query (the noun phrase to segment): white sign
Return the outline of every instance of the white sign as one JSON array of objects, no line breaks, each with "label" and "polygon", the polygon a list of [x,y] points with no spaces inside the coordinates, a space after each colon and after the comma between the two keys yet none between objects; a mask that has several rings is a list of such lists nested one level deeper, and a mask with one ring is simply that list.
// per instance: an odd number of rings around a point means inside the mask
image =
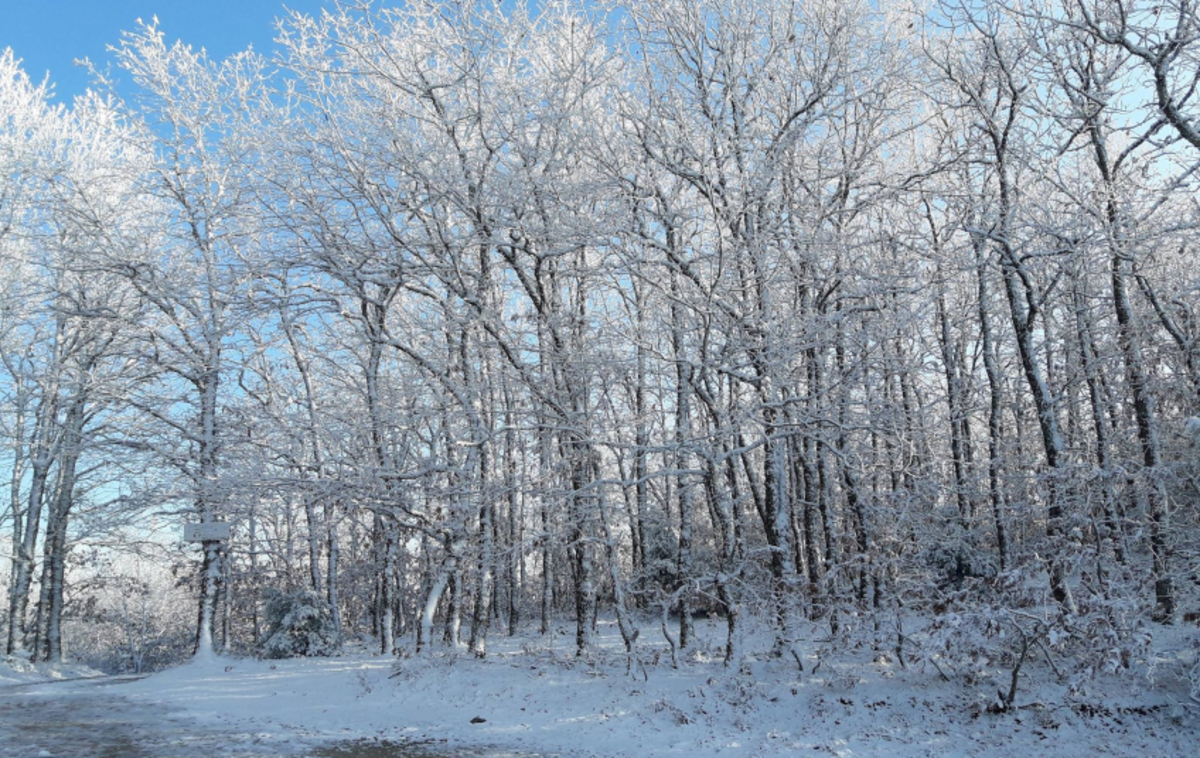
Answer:
[{"label": "white sign", "polygon": [[183,539],[188,542],[221,541],[228,540],[230,532],[230,525],[225,522],[209,522],[205,523],[198,523],[184,524]]}]

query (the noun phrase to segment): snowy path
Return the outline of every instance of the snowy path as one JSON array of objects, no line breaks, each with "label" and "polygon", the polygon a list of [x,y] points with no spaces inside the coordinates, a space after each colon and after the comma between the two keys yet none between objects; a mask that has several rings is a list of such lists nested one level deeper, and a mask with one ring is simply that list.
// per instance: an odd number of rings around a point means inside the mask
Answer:
[{"label": "snowy path", "polygon": [[121,696],[119,689],[128,679],[105,678],[94,680],[61,682],[0,688],[0,756],[27,758],[41,756],[118,757],[161,756],[165,758],[203,754],[233,756],[286,755],[258,742],[252,734],[220,734],[210,728],[202,728],[164,707],[133,702]]},{"label": "snowy path", "polygon": [[315,758],[429,758],[436,755],[415,746],[404,746],[394,743],[366,743],[352,742],[323,746],[305,745],[291,737],[281,740],[279,736],[235,730],[224,731],[181,714],[166,707],[134,701],[122,696],[120,689],[131,678],[107,678],[0,687],[0,758],[189,758],[200,755],[224,758],[310,757]]}]

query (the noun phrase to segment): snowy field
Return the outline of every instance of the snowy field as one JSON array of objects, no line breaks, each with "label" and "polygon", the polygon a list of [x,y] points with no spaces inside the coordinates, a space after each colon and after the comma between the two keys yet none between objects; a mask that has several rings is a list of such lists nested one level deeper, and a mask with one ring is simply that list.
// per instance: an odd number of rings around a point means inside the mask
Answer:
[{"label": "snowy field", "polygon": [[[946,683],[936,671],[873,661],[870,649],[812,652],[801,675],[793,661],[749,660],[740,674],[726,672],[717,654],[724,627],[701,622],[700,645],[673,669],[660,638],[643,639],[639,655],[645,663],[629,675],[614,626],[601,626],[602,649],[589,661],[574,659],[569,633],[550,640],[495,637],[490,655],[483,660],[442,650],[422,659],[351,654],[336,658],[269,661],[222,658],[172,669],[121,687],[121,695],[183,711],[204,729],[253,734],[279,754],[304,752],[318,745],[355,741],[422,745],[436,755],[683,756],[762,756],[787,755],[892,756],[1195,756],[1200,739],[1197,711],[1187,706],[1187,690],[1169,665],[1153,681],[1144,676],[1092,680],[1072,694],[1042,662],[1032,661],[1024,668],[1014,713],[988,713],[997,689],[1008,686],[1008,670],[984,667]],[[1196,636],[1195,628],[1180,626],[1160,648]]]}]

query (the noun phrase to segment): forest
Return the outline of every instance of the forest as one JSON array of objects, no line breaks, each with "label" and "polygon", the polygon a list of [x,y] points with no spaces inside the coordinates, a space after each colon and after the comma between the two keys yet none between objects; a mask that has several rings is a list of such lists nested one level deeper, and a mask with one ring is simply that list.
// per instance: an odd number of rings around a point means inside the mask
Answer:
[{"label": "forest", "polygon": [[[0,646],[35,662],[77,657],[110,671],[145,671],[213,652],[329,655],[348,639],[417,657],[451,647],[484,658],[494,637],[568,629],[574,655],[589,656],[599,619],[612,619],[631,662],[651,637],[683,655],[701,618],[720,625],[729,669],[753,654],[803,664],[819,628],[825,645],[864,644],[902,665],[923,660],[950,674],[957,661],[1004,653],[1012,668],[1011,708],[1022,662],[1035,656],[1078,678],[1136,670],[1157,631],[1200,620],[1200,14],[1194,0],[692,0],[494,3],[483,0],[417,0],[397,6],[340,1],[318,16],[293,13],[279,21],[277,52],[217,58],[168,38],[153,19],[116,40],[88,95],[65,107],[0,51],[0,557]],[[228,523],[229,540],[183,543],[184,523]],[[1192,702],[1200,704],[1200,663],[1189,672]]]}]

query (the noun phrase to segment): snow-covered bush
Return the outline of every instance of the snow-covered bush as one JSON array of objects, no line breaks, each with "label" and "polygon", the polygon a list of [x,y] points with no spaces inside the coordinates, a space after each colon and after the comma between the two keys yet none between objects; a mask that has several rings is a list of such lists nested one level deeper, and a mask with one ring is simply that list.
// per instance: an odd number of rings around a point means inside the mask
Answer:
[{"label": "snow-covered bush", "polygon": [[190,658],[195,642],[195,615],[189,588],[169,572],[156,573],[150,565],[134,560],[109,561],[98,555],[83,555],[69,565],[76,570],[74,595],[64,614],[63,625],[64,647],[70,658],[107,673],[145,673],[180,664]]},{"label": "snow-covered bush", "polygon": [[1070,613],[1046,596],[1042,580],[1029,581],[1021,571],[1008,571],[987,582],[968,582],[942,594],[927,627],[914,634],[914,645],[906,654],[909,661],[932,667],[947,680],[955,680],[979,690],[990,713],[1011,711],[1027,674],[1039,680],[1051,675],[1077,696],[1098,676],[1146,675],[1153,644],[1152,631],[1145,622],[1147,601],[1133,592],[1122,592],[1119,583],[1112,580],[1107,594],[1086,592],[1087,581],[1077,589],[1075,610]]},{"label": "snow-covered bush", "polygon": [[1191,417],[1185,420],[1184,426],[1185,432],[1191,441],[1192,445],[1195,450],[1200,451],[1200,417]]},{"label": "snow-covered bush", "polygon": [[314,593],[305,589],[289,593],[271,589],[266,592],[266,612],[267,631],[258,644],[259,654],[265,658],[275,659],[302,656],[325,656],[337,653],[340,646],[335,627],[330,618],[327,605]]},{"label": "snow-covered bush", "polygon": [[994,557],[960,535],[954,535],[944,541],[938,542],[925,551],[924,560],[927,567],[933,570],[940,585],[958,585],[967,579],[987,578],[995,576],[998,570]]}]

